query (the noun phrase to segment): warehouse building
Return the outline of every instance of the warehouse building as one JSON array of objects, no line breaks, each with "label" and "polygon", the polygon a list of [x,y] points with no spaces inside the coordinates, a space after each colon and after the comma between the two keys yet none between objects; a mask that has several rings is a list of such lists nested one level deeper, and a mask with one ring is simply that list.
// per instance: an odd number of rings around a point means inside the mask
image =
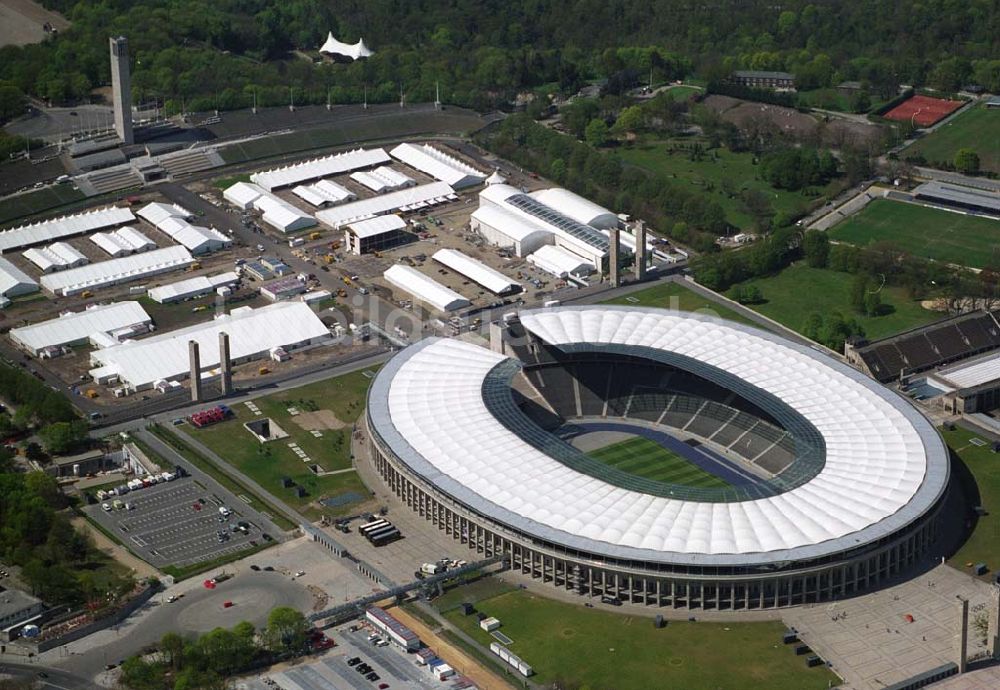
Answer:
[{"label": "warehouse building", "polygon": [[445,153],[430,145],[417,145],[409,143],[402,143],[391,150],[391,155],[407,165],[449,185],[454,189],[461,189],[483,183],[486,175],[455,157]]},{"label": "warehouse building", "polygon": [[154,249],[158,246],[151,240],[133,227],[127,226],[108,232],[98,232],[89,237],[90,241],[113,257],[119,257]]},{"label": "warehouse building", "polygon": [[137,214],[142,217],[194,254],[199,255],[227,248],[232,245],[232,240],[222,233],[214,229],[194,225],[188,221],[195,216],[179,205],[158,203],[154,202],[144,207]]},{"label": "warehouse building", "polygon": [[0,301],[0,306],[7,306],[10,298],[39,291],[39,284],[6,258],[0,257],[0,295],[4,299]]},{"label": "warehouse building", "polygon": [[520,216],[515,215],[497,206],[489,205],[482,205],[470,216],[470,228],[481,235],[492,245],[505,248],[510,248],[515,256],[523,258],[552,241],[552,233],[538,225]]},{"label": "warehouse building", "polygon": [[382,148],[368,149],[359,149],[315,159],[284,167],[256,173],[251,176],[251,181],[265,190],[270,192],[282,188],[298,185],[304,182],[389,163],[391,159]]},{"label": "warehouse building", "polygon": [[23,254],[24,258],[32,262],[44,273],[62,270],[87,264],[89,260],[78,250],[66,242],[57,242],[44,247],[37,247],[26,250]]},{"label": "warehouse building", "polygon": [[41,600],[18,589],[0,589],[0,642],[11,642],[19,636],[18,628],[41,618],[46,607]]},{"label": "warehouse building", "polygon": [[295,296],[305,293],[307,289],[305,282],[298,276],[287,276],[267,283],[261,287],[260,291],[262,296],[271,301],[276,302],[290,299]]},{"label": "warehouse building", "polygon": [[502,273],[471,257],[457,250],[446,248],[442,248],[433,254],[432,258],[446,267],[471,280],[497,296],[506,296],[520,292],[523,286],[511,280]]},{"label": "warehouse building", "polygon": [[219,333],[226,332],[230,339],[230,357],[233,365],[270,357],[271,351],[279,348],[287,352],[330,343],[333,336],[308,305],[297,301],[275,303],[258,309],[241,307],[207,322],[94,351],[90,357],[95,367],[90,373],[98,383],[120,382],[130,392],[151,388],[159,382],[183,380],[189,376],[189,341],[196,341],[200,347],[202,377],[219,375]]},{"label": "warehouse building", "polygon": [[109,207],[101,209],[22,226],[0,232],[0,252],[6,252],[15,249],[32,246],[101,229],[125,224],[134,221],[135,217],[129,208]]},{"label": "warehouse building", "polygon": [[147,296],[155,302],[164,304],[178,302],[203,296],[210,294],[221,287],[231,287],[239,282],[239,276],[234,272],[226,272],[212,276],[199,276],[152,288],[147,291]]},{"label": "warehouse building", "polygon": [[795,79],[794,75],[786,72],[754,70],[737,70],[732,73],[730,79],[733,83],[752,88],[785,89],[795,88]]},{"label": "warehouse building", "polygon": [[390,248],[409,241],[410,235],[405,231],[406,223],[399,215],[383,215],[349,224],[345,228],[345,245],[349,251],[357,255],[365,254]]},{"label": "warehouse building", "polygon": [[594,272],[594,266],[583,258],[562,247],[554,245],[545,245],[532,254],[527,256],[527,261],[541,270],[560,278],[565,278],[569,276],[584,277]]},{"label": "warehouse building", "polygon": [[355,172],[350,175],[351,179],[378,194],[382,194],[399,189],[417,185],[416,181],[412,178],[387,166],[381,166],[373,170]]},{"label": "warehouse building", "polygon": [[14,344],[33,356],[43,356],[46,351],[89,342],[99,333],[116,338],[115,334],[128,334],[128,337],[150,330],[153,320],[135,300],[90,306],[83,311],[62,313],[58,318],[10,330],[9,335]]},{"label": "warehouse building", "polygon": [[77,268],[45,275],[41,279],[41,286],[55,295],[68,296],[78,294],[86,290],[98,289],[137,280],[186,267],[195,262],[191,254],[185,247],[172,246],[143,253],[91,264]]},{"label": "warehouse building", "polygon": [[441,312],[452,312],[470,305],[470,301],[459,294],[412,267],[396,264],[384,272],[383,276],[391,284],[409,294],[415,299],[422,301]]},{"label": "warehouse building", "polygon": [[358,199],[356,195],[350,190],[331,180],[322,180],[310,185],[300,185],[293,188],[292,192],[310,204],[317,207],[325,207],[337,205]]},{"label": "warehouse building", "polygon": [[432,207],[458,198],[451,186],[443,182],[434,182],[348,203],[318,212],[316,216],[320,221],[336,229],[353,222],[388,213],[416,211]]}]

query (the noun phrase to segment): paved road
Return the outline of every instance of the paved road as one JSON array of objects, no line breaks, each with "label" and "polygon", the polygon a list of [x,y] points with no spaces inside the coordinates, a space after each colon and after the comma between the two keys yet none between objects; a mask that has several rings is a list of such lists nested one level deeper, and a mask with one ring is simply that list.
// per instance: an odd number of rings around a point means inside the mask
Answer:
[{"label": "paved road", "polygon": [[[89,678],[46,665],[8,661],[12,657],[4,656],[0,658],[0,679],[9,676],[16,680],[36,683],[33,687],[39,690],[46,690],[50,688],[61,690],[87,690],[94,687],[93,683]],[[39,673],[46,673],[46,678],[39,677]]]}]

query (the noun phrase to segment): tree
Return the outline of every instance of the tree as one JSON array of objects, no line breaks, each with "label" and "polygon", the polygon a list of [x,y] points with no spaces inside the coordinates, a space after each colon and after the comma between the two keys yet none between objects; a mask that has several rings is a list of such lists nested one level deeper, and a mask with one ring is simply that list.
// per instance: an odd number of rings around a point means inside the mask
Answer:
[{"label": "tree", "polygon": [[271,611],[265,631],[265,636],[269,648],[276,652],[297,651],[304,648],[307,638],[307,632],[310,626],[301,612],[289,607],[278,607]]},{"label": "tree", "polygon": [[851,96],[850,105],[852,112],[857,113],[866,113],[872,106],[871,99],[866,89],[859,89]]},{"label": "tree", "polygon": [[594,118],[587,124],[585,132],[585,139],[587,143],[596,148],[600,148],[607,143],[609,135],[609,129],[607,124],[602,118]]},{"label": "tree", "polygon": [[82,419],[71,422],[57,422],[42,428],[39,432],[39,436],[42,440],[47,451],[53,454],[65,454],[79,447],[87,437],[87,425]]},{"label": "tree", "polygon": [[729,297],[735,301],[743,305],[752,304],[759,304],[763,302],[764,298],[762,293],[758,286],[754,285],[748,285],[744,284],[734,286],[729,292]]},{"label": "tree", "polygon": [[977,174],[980,169],[980,159],[977,153],[973,150],[969,148],[961,148],[955,153],[954,164],[956,169],[965,174]]},{"label": "tree", "polygon": [[644,127],[645,117],[643,110],[640,106],[630,106],[621,111],[612,129],[616,134],[621,135],[633,134]]},{"label": "tree", "polygon": [[828,236],[825,232],[812,230],[804,233],[802,243],[802,250],[808,265],[814,268],[825,268],[828,263],[830,251],[830,245]]}]

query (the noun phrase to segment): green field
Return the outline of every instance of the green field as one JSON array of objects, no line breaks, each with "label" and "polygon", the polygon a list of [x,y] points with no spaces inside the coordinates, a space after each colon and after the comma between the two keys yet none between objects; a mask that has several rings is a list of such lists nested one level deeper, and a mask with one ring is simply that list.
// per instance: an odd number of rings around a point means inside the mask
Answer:
[{"label": "green field", "polygon": [[[955,431],[941,430],[942,436],[953,453],[952,468],[965,493],[967,508],[971,510],[975,505],[981,505],[987,513],[979,518],[972,533],[964,544],[949,560],[954,567],[972,573],[966,564],[986,563],[991,571],[982,577],[988,580],[1000,569],[1000,493],[1000,454],[994,453],[987,439],[958,426]],[[969,439],[976,439],[985,445],[973,445]]]},{"label": "green field", "polygon": [[[663,688],[690,690],[766,690],[819,690],[839,681],[826,667],[807,668],[803,657],[794,655],[792,648],[781,644],[782,622],[739,623],[671,622],[663,629],[654,629],[651,612],[648,617],[622,615],[549,600],[523,591],[505,593],[477,604],[478,611],[502,620],[502,632],[514,641],[509,648],[534,668],[537,675],[531,679],[542,686],[557,682],[560,687],[614,688],[620,690]],[[457,609],[445,614],[449,621],[486,647],[495,639],[479,628],[477,616],[465,616]]]},{"label": "green field", "polygon": [[934,260],[978,268],[985,267],[1000,257],[1000,221],[941,210],[903,202],[879,199],[871,202],[860,212],[836,225],[830,232],[831,239],[861,246],[874,242],[887,241],[914,255]]},{"label": "green field", "polygon": [[[243,404],[233,406],[235,417],[231,420],[202,429],[185,426],[184,430],[260,484],[263,488],[313,518],[325,513],[332,515],[352,512],[359,502],[368,498],[369,492],[352,468],[350,446],[352,426],[364,408],[364,399],[370,380],[360,371],[254,400],[261,412],[258,418]],[[270,418],[289,434],[288,438],[261,444],[243,427],[244,423],[261,418]],[[321,437],[314,436],[300,424],[301,417],[290,414],[288,407],[296,407],[300,412],[319,411],[332,413],[337,429],[330,428],[320,429]],[[337,507],[320,509],[313,503],[318,499],[353,493],[357,498]],[[297,498],[292,490],[280,487],[282,477],[288,477],[308,491],[307,497]],[[287,445],[293,441],[311,459],[311,463],[304,462]],[[309,464],[318,464],[327,472],[344,471],[319,477],[309,469]]]},{"label": "green field", "polygon": [[221,177],[213,180],[212,185],[217,188],[223,190],[239,182],[250,182],[250,174],[239,174]]},{"label": "green field", "polygon": [[[649,139],[637,142],[634,146],[621,148],[617,153],[624,161],[675,178],[678,184],[686,183],[702,189],[706,197],[721,204],[730,223],[741,228],[750,228],[753,222],[738,195],[744,189],[757,190],[767,195],[775,212],[783,212],[792,216],[804,215],[809,208],[821,202],[829,190],[839,187],[837,180],[826,187],[814,190],[811,197],[803,192],[792,192],[775,189],[759,177],[752,153],[734,153],[722,148],[705,152],[700,160],[692,161],[687,151],[680,150],[670,153],[666,141]],[[684,140],[677,145],[692,145],[694,140]]]},{"label": "green field", "polygon": [[[50,186],[40,190],[12,196],[0,201],[0,225],[17,219],[38,214],[70,204],[81,201],[85,198],[83,193],[68,184]],[[15,226],[21,223],[10,223]]]},{"label": "green field", "polygon": [[707,315],[748,324],[753,324],[750,320],[727,306],[706,298],[690,289],[680,284],[672,282],[663,282],[655,286],[604,302],[610,304],[655,307],[683,311],[703,313]]},{"label": "green field", "polygon": [[623,472],[640,477],[662,482],[697,487],[716,487],[729,486],[728,482],[703,470],[676,453],[646,438],[635,437],[588,452],[589,456]]},{"label": "green field", "polygon": [[929,163],[938,162],[952,163],[957,151],[962,148],[971,148],[979,154],[981,169],[1000,173],[1000,109],[990,110],[981,105],[964,112],[948,123],[913,144],[902,153],[904,158],[914,155],[922,155]]},{"label": "green field", "polygon": [[908,298],[904,289],[895,287],[884,287],[881,292],[882,302],[891,312],[870,318],[852,311],[850,297],[853,275],[827,269],[811,268],[802,263],[797,263],[770,277],[752,280],[747,283],[759,287],[765,299],[765,303],[752,305],[752,309],[800,333],[809,315],[814,312],[826,315],[838,311],[846,318],[855,318],[870,339],[882,338],[941,318],[942,314],[924,309],[919,303]]}]

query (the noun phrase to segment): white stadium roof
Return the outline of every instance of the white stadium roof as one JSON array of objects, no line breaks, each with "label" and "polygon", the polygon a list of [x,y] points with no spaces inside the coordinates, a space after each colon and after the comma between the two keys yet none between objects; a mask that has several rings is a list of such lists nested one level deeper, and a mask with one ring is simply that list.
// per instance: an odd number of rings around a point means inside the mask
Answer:
[{"label": "white stadium roof", "polygon": [[584,276],[594,272],[595,266],[585,259],[562,247],[554,245],[544,245],[527,257],[528,262],[533,264],[542,270],[562,278],[569,274]]},{"label": "white stadium roof", "polygon": [[399,264],[395,264],[384,272],[384,276],[387,281],[418,299],[443,312],[454,311],[469,305],[470,301],[458,293],[439,283],[432,278],[411,267]]},{"label": "white stadium roof", "polygon": [[57,242],[44,247],[37,247],[26,250],[22,255],[45,273],[85,264],[90,261],[84,255],[71,245],[65,242]]},{"label": "white stadium roof", "polygon": [[109,207],[101,209],[18,227],[0,232],[0,252],[52,241],[58,239],[131,222],[136,218],[129,208]]},{"label": "white stadium roof", "polygon": [[369,57],[375,53],[365,45],[363,39],[359,39],[356,44],[346,44],[334,38],[332,32],[328,32],[328,36],[323,45],[319,48],[319,52],[334,55],[345,57],[355,60]]},{"label": "white stadium roof", "polygon": [[500,272],[473,258],[468,256],[460,251],[448,248],[441,248],[431,256],[434,260],[480,285],[496,295],[508,294],[517,290],[522,286]]},{"label": "white stadium roof", "polygon": [[334,228],[338,228],[356,221],[391,212],[416,210],[445,202],[457,198],[452,187],[443,182],[433,182],[392,192],[366,199],[362,199],[318,212],[316,216],[320,221]]},{"label": "white stadium roof", "polygon": [[613,212],[583,197],[563,188],[550,188],[532,192],[528,195],[549,207],[581,223],[601,229],[612,228],[618,226],[618,217]]},{"label": "white stadium roof", "polygon": [[32,353],[36,353],[48,347],[65,345],[82,341],[97,333],[107,333],[138,324],[151,323],[151,318],[137,301],[126,301],[100,305],[96,305],[79,312],[67,312],[54,319],[11,330],[9,335],[13,341]]},{"label": "white stadium roof", "polygon": [[147,295],[153,300],[159,303],[166,303],[183,300],[189,297],[213,292],[218,287],[235,284],[239,280],[239,276],[234,272],[227,272],[212,276],[199,276],[152,288],[147,291]]},{"label": "white stadium roof", "polygon": [[906,401],[851,368],[808,347],[742,325],[698,315],[639,308],[591,306],[520,312],[522,326],[552,347],[605,349],[649,359],[684,357],[757,389],[795,411],[822,436],[826,459],[811,479],[765,498],[728,502],[683,500],[634,491],[576,471],[537,448],[495,417],[486,403],[483,388],[487,375],[507,358],[484,348],[457,340],[427,339],[400,352],[377,376],[370,394],[370,416],[380,437],[409,468],[447,494],[482,514],[537,538],[587,552],[631,560],[695,564],[744,565],[826,557],[884,539],[927,513],[941,498],[948,482],[948,454],[936,430]]},{"label": "white stadium roof", "polygon": [[347,226],[353,234],[360,238],[366,238],[400,230],[406,227],[405,221],[397,215],[387,214],[388,215],[378,216],[365,220],[352,223]]},{"label": "white stadium roof", "polygon": [[26,294],[37,291],[40,285],[6,258],[0,257],[0,295],[7,297],[11,297]]},{"label": "white stadium roof", "polygon": [[192,255],[185,247],[175,245],[139,254],[109,260],[46,275],[41,278],[41,284],[47,290],[58,295],[69,296],[83,291],[136,280],[187,266],[194,262]]},{"label": "white stadium roof", "polygon": [[270,191],[280,188],[295,185],[306,181],[335,175],[391,162],[390,158],[382,148],[368,149],[359,149],[315,159],[285,167],[259,172],[251,175],[251,180],[265,190]]},{"label": "white stadium roof", "polygon": [[129,225],[110,232],[99,232],[90,236],[90,241],[112,256],[120,256],[145,251],[156,248],[156,244],[142,233]]},{"label": "white stadium roof", "polygon": [[148,387],[157,381],[174,379],[185,375],[189,371],[188,342],[194,340],[199,343],[202,369],[211,369],[220,365],[218,339],[220,331],[230,334],[230,357],[237,361],[265,355],[275,347],[291,347],[330,338],[329,330],[307,304],[297,302],[280,302],[257,309],[241,307],[228,314],[204,323],[95,351],[91,354],[92,361],[102,364],[91,372],[102,377],[115,373],[125,383],[137,389]]},{"label": "white stadium roof", "polygon": [[429,145],[416,145],[408,143],[402,143],[391,150],[391,155],[406,164],[438,180],[448,183],[451,187],[458,189],[482,183],[487,176],[453,156],[447,154]]}]

